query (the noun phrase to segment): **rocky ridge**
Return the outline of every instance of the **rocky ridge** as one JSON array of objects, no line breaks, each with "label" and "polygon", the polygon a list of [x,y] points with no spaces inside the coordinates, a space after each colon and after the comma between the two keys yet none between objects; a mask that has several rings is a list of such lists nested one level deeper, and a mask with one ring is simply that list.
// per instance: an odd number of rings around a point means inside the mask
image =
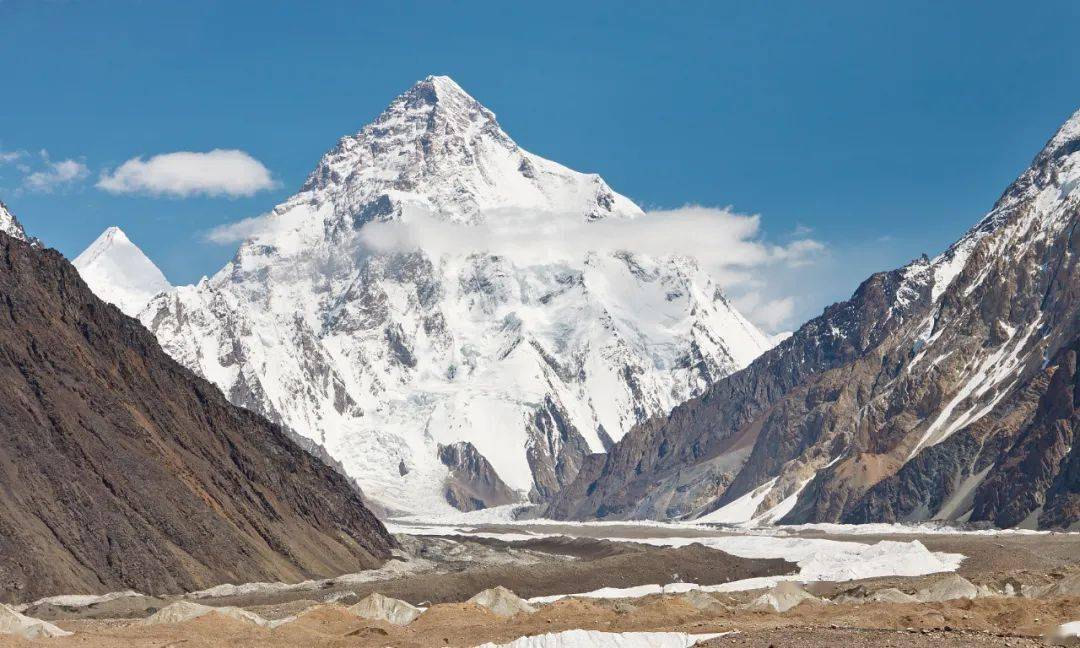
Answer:
[{"label": "rocky ridge", "polygon": [[57,252],[5,233],[0,235],[0,295],[6,305],[0,314],[0,562],[0,600],[19,601],[60,593],[97,593],[131,588],[151,594],[186,591],[223,583],[268,580],[294,581],[373,568],[389,557],[394,541],[345,479],[290,441],[281,429],[255,414],[230,404],[216,387],[170,359],[143,326],[93,295],[74,267]]},{"label": "rocky ridge", "polygon": [[944,254],[867,278],[850,300],[832,306],[741,371],[717,382],[701,395],[633,429],[606,456],[589,458],[577,478],[550,506],[550,515],[577,518],[694,518],[729,522],[767,519],[793,523],[817,521],[865,522],[940,519],[1005,526],[1072,527],[1078,523],[1080,445],[1074,441],[1076,353],[1080,337],[1076,222],[1080,212],[1080,112],[1069,119],[981,221]]}]

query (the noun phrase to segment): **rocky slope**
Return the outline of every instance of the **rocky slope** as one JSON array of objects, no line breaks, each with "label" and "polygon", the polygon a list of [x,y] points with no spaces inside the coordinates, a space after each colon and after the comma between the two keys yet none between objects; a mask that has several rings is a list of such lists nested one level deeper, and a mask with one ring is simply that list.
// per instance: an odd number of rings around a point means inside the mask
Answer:
[{"label": "rocky slope", "polygon": [[[153,594],[195,589],[222,583],[326,577],[373,567],[387,558],[393,541],[346,480],[288,440],[281,429],[257,415],[230,404],[217,388],[169,358],[146,328],[93,295],[72,265],[58,253],[5,233],[0,235],[0,428],[0,601],[23,601],[57,593],[102,592],[130,588]],[[12,217],[8,232],[23,233]]]},{"label": "rocky slope", "polygon": [[[219,385],[233,402],[261,413],[325,447],[374,499],[394,510],[436,512],[452,505],[469,508],[508,498],[544,501],[572,479],[587,455],[605,450],[634,425],[663,412],[753,359],[771,343],[730,305],[706,273],[686,257],[657,258],[623,252],[561,254],[559,250],[530,250],[526,239],[535,229],[587,226],[643,217],[641,210],[595,175],[579,173],[520,149],[500,127],[493,114],[446,77],[428,77],[399,97],[372,123],[325,155],[300,191],[257,222],[232,262],[211,278],[155,297],[139,317],[175,359]],[[476,242],[526,240],[517,253],[477,246]],[[404,245],[386,245],[384,238],[407,239]],[[371,232],[383,234],[381,248]]]},{"label": "rocky slope", "polygon": [[1012,526],[1068,527],[1078,524],[1080,444],[1073,437],[1076,391],[1075,353],[1080,340],[1077,310],[1080,305],[1077,220],[1080,208],[1080,116],[1078,112],[1054,135],[1029,168],[1004,193],[987,216],[944,254],[868,278],[849,301],[834,305],[742,371],[714,384],[704,394],[633,430],[606,456],[589,458],[579,476],[550,507],[551,515],[567,517],[691,517],[728,523],[750,520],[867,522],[939,518]]},{"label": "rocky slope", "polygon": [[102,299],[119,307],[124,313],[134,317],[142,310],[153,296],[170,288],[170,284],[157,266],[117,227],[109,227],[85,250],[72,262],[88,286]]}]

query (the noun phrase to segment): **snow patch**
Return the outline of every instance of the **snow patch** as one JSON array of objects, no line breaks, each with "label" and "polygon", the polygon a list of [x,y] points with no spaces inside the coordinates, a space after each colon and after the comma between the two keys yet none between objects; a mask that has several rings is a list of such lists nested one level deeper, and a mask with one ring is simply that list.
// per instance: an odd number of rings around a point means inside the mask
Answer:
[{"label": "snow patch", "polygon": [[613,633],[591,630],[582,630],[578,629],[519,638],[504,644],[486,643],[476,648],[688,648],[697,644],[729,633],[689,634],[678,632],[635,632]]}]

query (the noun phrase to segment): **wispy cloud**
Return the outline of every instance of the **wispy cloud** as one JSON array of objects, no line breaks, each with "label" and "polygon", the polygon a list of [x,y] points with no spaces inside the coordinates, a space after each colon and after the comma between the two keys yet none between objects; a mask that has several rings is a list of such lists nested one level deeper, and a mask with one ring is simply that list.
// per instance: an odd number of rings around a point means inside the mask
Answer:
[{"label": "wispy cloud", "polygon": [[28,155],[26,151],[19,150],[13,151],[6,151],[0,150],[0,165],[9,164],[16,162],[24,158]]},{"label": "wispy cloud", "polygon": [[[43,150],[41,154],[44,161],[44,168],[28,173],[23,180],[23,188],[29,191],[43,193],[49,193],[84,180],[89,176],[90,172],[87,166],[82,162],[72,159],[53,161],[49,159],[48,152]],[[22,167],[28,171],[30,167]]]},{"label": "wispy cloud", "polygon": [[259,234],[263,230],[268,214],[246,218],[238,221],[217,226],[203,234],[203,238],[210,242],[223,245],[239,243]]},{"label": "wispy cloud", "polygon": [[238,197],[251,195],[277,186],[269,170],[260,162],[244,151],[216,149],[208,152],[175,152],[156,155],[144,160],[141,156],[129,159],[111,172],[103,173],[97,184],[100,189],[117,194],[139,193],[158,196],[187,197],[196,195]]},{"label": "wispy cloud", "polygon": [[774,263],[793,265],[804,264],[825,246],[814,239],[799,239],[783,245],[769,243],[762,237],[760,216],[737,213],[729,208],[687,206],[677,209],[652,211],[637,219],[607,219],[595,222],[549,214],[514,211],[488,213],[482,225],[464,226],[456,225],[422,212],[409,213],[400,221],[369,223],[360,231],[361,241],[371,250],[380,252],[422,249],[434,254],[484,252],[509,256],[518,263],[527,264],[579,258],[586,253],[623,251],[662,256],[677,254],[692,257],[727,283],[738,282],[747,269]]},{"label": "wispy cloud", "polygon": [[[607,219],[590,223],[575,215],[515,210],[493,210],[484,213],[482,225],[457,225],[417,207],[405,207],[401,220],[366,223],[357,234],[363,247],[371,253],[409,252],[420,249],[433,256],[487,253],[508,257],[520,266],[559,262],[578,262],[589,253],[629,252],[657,256],[681,255],[694,258],[733,298],[739,308],[758,325],[772,333],[790,326],[801,286],[790,280],[827,253],[825,243],[809,238],[797,238],[782,244],[770,242],[762,231],[760,215],[738,213],[732,209],[692,206],[652,211],[637,219]],[[270,213],[215,227],[203,235],[206,240],[219,244],[230,244],[295,228],[284,216]],[[779,293],[762,278],[780,276],[783,289]]]}]

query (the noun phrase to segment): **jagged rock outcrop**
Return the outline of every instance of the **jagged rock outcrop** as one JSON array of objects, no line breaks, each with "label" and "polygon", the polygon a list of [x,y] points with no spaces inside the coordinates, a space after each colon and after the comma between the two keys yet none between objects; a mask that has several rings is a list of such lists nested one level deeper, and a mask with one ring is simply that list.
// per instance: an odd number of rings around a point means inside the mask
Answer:
[{"label": "jagged rock outcrop", "polygon": [[55,251],[0,233],[0,437],[0,600],[23,601],[61,593],[98,593],[131,588],[154,595],[202,588],[226,582],[295,580],[334,576],[376,566],[388,558],[394,542],[346,480],[289,440],[281,430],[258,415],[230,404],[217,388],[169,358],[146,328],[92,294],[73,266]]},{"label": "jagged rock outcrop", "polygon": [[502,482],[488,461],[468,442],[459,442],[447,446],[439,445],[438,450],[439,458],[450,470],[445,486],[445,493],[448,503],[461,511],[470,511],[512,503],[517,500],[516,494]]},{"label": "jagged rock outcrop", "polygon": [[693,517],[778,519],[783,522],[922,520],[936,518],[1009,526],[1068,527],[1077,524],[1077,453],[1072,439],[1076,341],[1080,336],[1080,267],[1077,262],[1080,245],[1080,116],[1078,112],[1057,132],[1027,170],[1005,192],[988,215],[942,255],[872,276],[845,302],[830,307],[742,371],[721,380],[698,397],[634,429],[604,459],[589,459],[576,480],[551,503],[548,514],[564,517]]},{"label": "jagged rock outcrop", "polygon": [[[588,454],[605,451],[631,427],[699,393],[711,382],[745,365],[772,343],[732,307],[704,270],[686,256],[653,257],[620,251],[585,252],[568,240],[568,252],[530,249],[538,229],[596,227],[643,217],[643,212],[596,175],[576,172],[523,150],[501,129],[493,114],[447,77],[428,77],[399,97],[373,122],[325,155],[299,192],[264,217],[230,263],[212,278],[155,297],[139,317],[174,358],[218,385],[232,401],[317,442],[355,478],[370,497],[393,510],[432,513],[450,509],[444,492],[450,470],[439,457],[439,447],[467,441],[520,501],[545,502],[573,480]],[[524,241],[512,250],[473,246],[474,240]],[[478,504],[460,492],[451,499],[466,509]]]}]

